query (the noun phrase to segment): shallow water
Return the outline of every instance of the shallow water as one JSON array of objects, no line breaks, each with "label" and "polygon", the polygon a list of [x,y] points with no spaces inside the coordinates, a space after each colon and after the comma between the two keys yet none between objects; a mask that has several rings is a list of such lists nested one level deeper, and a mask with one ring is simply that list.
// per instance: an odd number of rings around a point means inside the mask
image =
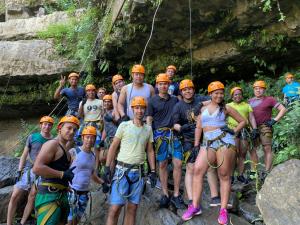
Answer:
[{"label": "shallow water", "polygon": [[[12,155],[14,151],[18,145],[19,141],[19,136],[23,130],[21,124],[21,118],[17,118],[19,119],[1,120],[0,121],[0,155]],[[36,118],[28,118],[23,120],[28,124],[38,124],[38,119]]]}]

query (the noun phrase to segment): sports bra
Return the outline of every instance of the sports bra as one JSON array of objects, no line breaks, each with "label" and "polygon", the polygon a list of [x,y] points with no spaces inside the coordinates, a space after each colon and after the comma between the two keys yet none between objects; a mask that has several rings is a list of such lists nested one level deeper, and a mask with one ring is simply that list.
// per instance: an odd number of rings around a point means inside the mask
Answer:
[{"label": "sports bra", "polygon": [[215,127],[222,127],[226,125],[226,117],[224,112],[223,110],[220,114],[220,110],[219,108],[212,114],[209,113],[209,112],[207,107],[201,114],[201,118],[202,128],[210,126]]}]

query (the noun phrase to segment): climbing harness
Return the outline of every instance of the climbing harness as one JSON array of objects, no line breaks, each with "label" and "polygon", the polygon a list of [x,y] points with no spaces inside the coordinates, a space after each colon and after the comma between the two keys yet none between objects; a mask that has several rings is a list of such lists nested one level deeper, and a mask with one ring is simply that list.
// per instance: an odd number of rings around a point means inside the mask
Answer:
[{"label": "climbing harness", "polygon": [[[119,189],[120,181],[124,176],[129,185],[129,189],[130,191],[130,186],[136,183],[140,183],[144,177],[144,173],[143,164],[128,164],[121,162],[118,161],[116,167],[118,170],[116,173],[115,177],[113,178],[113,182],[115,179],[116,183],[116,188],[119,195],[126,199],[137,193],[138,188],[131,191],[133,192],[126,194],[122,194]],[[129,176],[130,171],[138,171],[139,173],[139,177],[136,179],[132,181]],[[121,170],[120,174],[117,173]]]},{"label": "climbing harness", "polygon": [[228,133],[224,132],[222,134],[211,140],[207,140],[206,143],[206,160],[208,164],[211,168],[216,169],[222,166],[224,162],[225,156],[225,152],[223,151],[221,163],[219,165],[215,166],[210,163],[208,159],[208,152],[210,148],[211,145],[216,141],[220,141],[222,144],[216,151],[220,150],[224,146],[228,148],[229,147],[233,147],[232,145],[227,143],[222,140],[222,138],[224,138],[227,134]]},{"label": "climbing harness", "polygon": [[157,154],[161,146],[164,141],[167,143],[168,147],[168,155],[171,151],[172,154],[174,150],[174,136],[173,129],[171,128],[164,127],[162,128],[157,129],[158,132],[163,132],[161,133],[155,137],[154,136],[155,142],[155,151]]}]

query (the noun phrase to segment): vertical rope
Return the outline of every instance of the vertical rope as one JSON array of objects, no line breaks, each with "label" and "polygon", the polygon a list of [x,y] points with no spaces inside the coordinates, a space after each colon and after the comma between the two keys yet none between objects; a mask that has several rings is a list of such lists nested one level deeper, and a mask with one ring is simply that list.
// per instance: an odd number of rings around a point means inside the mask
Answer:
[{"label": "vertical rope", "polygon": [[152,21],[152,23],[150,35],[148,39],[144,48],[144,49],[141,59],[140,64],[144,63],[143,62],[145,53],[149,43],[152,37],[153,32],[154,28],[154,26],[156,15],[160,6],[162,2],[162,1],[163,0],[159,1],[158,5],[155,11]]},{"label": "vertical rope", "polygon": [[190,52],[190,73],[193,78],[193,58],[192,43],[192,11],[191,0],[189,0],[189,40],[190,44],[189,42]]}]

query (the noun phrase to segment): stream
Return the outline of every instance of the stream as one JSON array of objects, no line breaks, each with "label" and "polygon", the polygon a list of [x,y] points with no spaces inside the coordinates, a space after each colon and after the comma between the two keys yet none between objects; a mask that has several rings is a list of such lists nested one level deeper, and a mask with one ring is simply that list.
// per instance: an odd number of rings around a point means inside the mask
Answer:
[{"label": "stream", "polygon": [[0,121],[0,155],[12,155],[14,151],[18,144],[20,132],[24,129],[22,129],[21,120],[23,120],[28,124],[35,124],[38,122],[38,118],[28,118],[24,119],[18,118],[17,119],[1,120]]}]

